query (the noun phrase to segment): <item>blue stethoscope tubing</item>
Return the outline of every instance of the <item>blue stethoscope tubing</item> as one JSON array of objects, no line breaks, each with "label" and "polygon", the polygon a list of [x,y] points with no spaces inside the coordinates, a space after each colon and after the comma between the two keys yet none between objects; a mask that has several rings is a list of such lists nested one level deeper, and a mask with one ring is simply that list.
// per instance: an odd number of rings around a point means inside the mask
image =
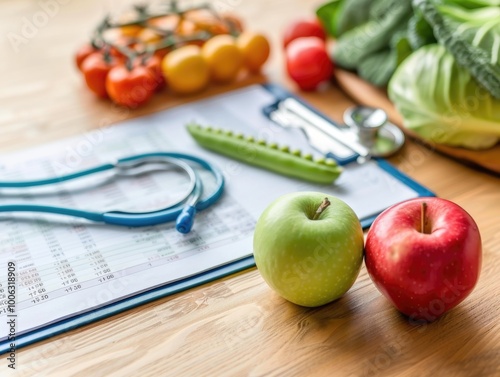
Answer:
[{"label": "blue stethoscope tubing", "polygon": [[[217,167],[198,157],[187,154],[172,152],[153,152],[124,157],[113,163],[108,163],[88,169],[62,176],[32,181],[20,181],[0,182],[0,188],[25,188],[55,184],[98,173],[115,169],[124,171],[128,168],[136,168],[140,163],[157,162],[166,162],[177,166],[186,171],[191,180],[191,188],[185,199],[163,209],[149,212],[129,212],[119,211],[97,212],[55,206],[31,204],[14,204],[0,205],[0,212],[37,212],[50,213],[83,218],[96,222],[132,227],[148,226],[155,225],[176,220],[176,229],[181,233],[188,233],[191,229],[197,212],[203,210],[216,203],[222,195],[224,188],[224,178],[222,173]],[[185,161],[194,162],[212,174],[216,181],[215,190],[202,199],[203,186],[198,174]]]}]

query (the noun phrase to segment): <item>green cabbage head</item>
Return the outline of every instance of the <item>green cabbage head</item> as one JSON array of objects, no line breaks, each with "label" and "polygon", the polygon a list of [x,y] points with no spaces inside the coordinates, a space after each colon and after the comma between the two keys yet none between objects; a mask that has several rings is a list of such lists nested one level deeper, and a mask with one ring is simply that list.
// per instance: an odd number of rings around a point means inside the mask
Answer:
[{"label": "green cabbage head", "polygon": [[485,149],[491,147],[497,143],[500,137],[500,100],[491,96],[488,91],[478,84],[465,68],[458,65],[452,55],[442,45],[432,44],[423,47],[412,53],[398,68],[390,80],[388,90],[389,96],[399,112],[404,117],[404,126],[416,133],[424,139],[440,144],[444,144],[472,149]]}]

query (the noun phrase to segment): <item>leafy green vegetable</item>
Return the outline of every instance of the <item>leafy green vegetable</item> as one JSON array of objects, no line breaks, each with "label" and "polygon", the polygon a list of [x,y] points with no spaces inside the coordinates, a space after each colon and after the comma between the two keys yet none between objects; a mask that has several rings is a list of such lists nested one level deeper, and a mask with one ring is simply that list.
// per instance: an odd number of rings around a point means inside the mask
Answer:
[{"label": "leafy green vegetable", "polygon": [[428,44],[436,43],[432,28],[428,23],[422,16],[421,12],[417,11],[410,19],[408,23],[408,40],[413,50],[416,50],[421,47]]},{"label": "leafy green vegetable", "polygon": [[337,31],[339,35],[341,35],[350,30],[364,23],[369,19],[370,15],[370,6],[373,0],[345,0],[345,4],[342,10],[341,16],[337,20]]},{"label": "leafy green vegetable", "polygon": [[337,43],[333,49],[332,58],[339,66],[349,69],[356,69],[361,77],[378,86],[385,86],[397,66],[412,50],[406,37],[407,23],[412,14],[411,0],[336,0],[325,4],[317,10],[317,15],[330,34],[338,38]]},{"label": "leafy green vegetable", "polygon": [[385,86],[389,80],[389,95],[404,118],[406,126],[424,138],[435,142],[475,149],[489,148],[500,139],[500,0],[335,0],[320,8],[317,13],[331,35],[337,38],[332,57],[338,65],[344,68],[356,70],[360,77],[378,86]]},{"label": "leafy green vegetable", "polygon": [[[380,19],[384,17],[387,12],[391,11],[395,4],[395,2],[391,0],[372,0],[368,5],[370,18],[375,19]],[[405,1],[403,0],[403,4]],[[410,3],[411,5],[411,0]]]},{"label": "leafy green vegetable", "polygon": [[371,18],[366,22],[342,34],[334,48],[333,53],[333,58],[336,63],[345,68],[356,69],[365,58],[388,47],[394,33],[406,27],[408,20],[412,16],[411,0],[385,0],[387,8],[385,13],[380,15],[380,18]]},{"label": "leafy green vegetable", "polygon": [[[395,61],[395,68],[401,64],[414,50],[411,45],[409,41],[407,32],[400,32],[395,34],[391,40],[391,49],[393,53]],[[388,79],[386,83],[389,81]]]},{"label": "leafy green vegetable", "polygon": [[340,36],[337,30],[337,21],[339,18],[345,4],[345,0],[334,0],[326,3],[316,10],[316,14],[318,18],[329,35],[336,37]]},{"label": "leafy green vegetable", "polygon": [[329,34],[335,37],[338,37],[347,31],[367,21],[369,17],[369,12],[370,6],[373,0],[335,0],[325,4],[316,10],[317,16]]},{"label": "leafy green vegetable", "polygon": [[396,67],[395,60],[392,51],[389,49],[384,49],[367,56],[358,66],[357,70],[359,77],[377,86],[386,86]]},{"label": "leafy green vegetable", "polygon": [[477,149],[489,148],[499,141],[500,133],[500,100],[494,98],[476,82],[467,69],[457,64],[453,56],[442,45],[432,44],[423,47],[410,55],[397,69],[390,81],[388,90],[390,98],[404,119],[404,125],[425,139],[438,143]]},{"label": "leafy green vegetable", "polygon": [[500,0],[440,0],[441,3],[455,5],[460,6],[464,8],[472,9],[484,7],[491,7],[500,6]]},{"label": "leafy green vegetable", "polygon": [[436,39],[451,52],[460,65],[467,68],[475,79],[489,91],[495,98],[500,98],[500,7],[486,7],[474,9],[465,9],[453,4],[471,2],[470,0],[446,0],[444,5],[435,0],[414,0],[414,5],[423,15],[432,28]]},{"label": "leafy green vegetable", "polygon": [[370,82],[375,85],[381,87],[386,86],[398,65],[408,56],[411,54],[412,50],[405,32],[402,31],[397,33],[392,37],[389,48],[371,54],[361,61],[357,68],[358,75],[365,80]]}]

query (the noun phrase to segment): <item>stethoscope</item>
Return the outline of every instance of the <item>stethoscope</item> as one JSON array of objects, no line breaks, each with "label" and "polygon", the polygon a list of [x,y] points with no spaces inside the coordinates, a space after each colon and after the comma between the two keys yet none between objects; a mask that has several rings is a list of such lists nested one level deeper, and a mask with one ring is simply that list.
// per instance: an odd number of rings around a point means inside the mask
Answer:
[{"label": "stethoscope", "polygon": [[[133,212],[119,211],[97,212],[48,205],[26,204],[14,204],[0,205],[0,212],[39,212],[57,214],[83,218],[96,222],[132,227],[149,226],[176,220],[175,227],[177,231],[184,234],[191,231],[196,213],[216,203],[223,193],[224,187],[224,179],[221,171],[213,165],[201,158],[186,154],[170,152],[155,152],[151,153],[140,154],[122,158],[113,163],[107,163],[91,168],[66,175],[41,180],[0,182],[0,188],[27,188],[55,184],[106,171],[115,170],[115,174],[119,176],[131,176],[152,171],[143,169],[149,165],[155,170],[176,167],[188,175],[190,181],[188,188],[181,199],[165,208],[148,212]],[[186,161],[194,162],[212,174],[216,182],[214,191],[202,199],[203,185],[198,173]]]}]

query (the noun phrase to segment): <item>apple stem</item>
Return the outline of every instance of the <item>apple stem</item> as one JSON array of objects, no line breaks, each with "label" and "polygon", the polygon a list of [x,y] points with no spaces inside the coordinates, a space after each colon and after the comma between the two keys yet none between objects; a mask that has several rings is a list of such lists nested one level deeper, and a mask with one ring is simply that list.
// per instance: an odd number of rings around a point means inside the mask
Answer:
[{"label": "apple stem", "polygon": [[427,204],[426,202],[422,202],[421,205],[421,233],[426,233],[426,220],[425,215],[426,215],[425,211],[426,211]]},{"label": "apple stem", "polygon": [[325,197],[325,198],[319,206],[316,211],[314,215],[313,220],[317,220],[321,214],[331,203],[328,199],[328,198]]}]

